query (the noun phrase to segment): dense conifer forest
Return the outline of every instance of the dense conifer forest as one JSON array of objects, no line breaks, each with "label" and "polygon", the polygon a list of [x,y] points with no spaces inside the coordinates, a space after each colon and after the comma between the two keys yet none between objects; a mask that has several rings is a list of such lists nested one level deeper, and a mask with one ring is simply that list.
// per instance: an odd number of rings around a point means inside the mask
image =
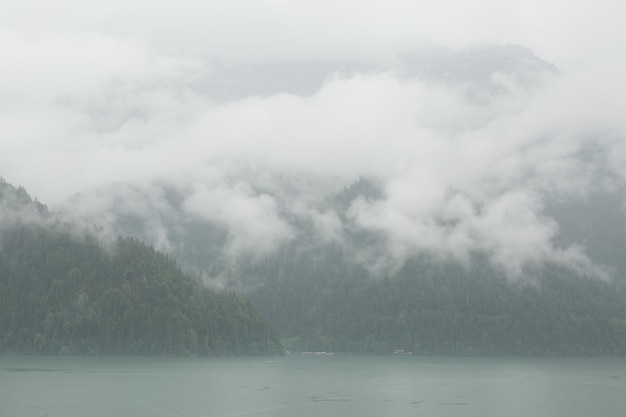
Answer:
[{"label": "dense conifer forest", "polygon": [[119,238],[105,245],[92,233],[55,220],[43,205],[31,199],[24,189],[17,189],[3,182],[0,189],[3,214],[0,232],[0,352],[55,354],[117,355],[126,354],[220,355],[243,354],[279,354],[281,348],[274,329],[246,302],[229,293],[218,293],[209,289],[198,280],[182,272],[173,260],[133,238]]},{"label": "dense conifer forest", "polygon": [[[357,229],[346,229],[347,239],[342,245],[314,241],[305,224],[298,239],[262,259],[240,260],[233,270],[225,269],[217,253],[209,262],[217,272],[232,272],[231,292],[215,292],[204,284],[201,275],[184,273],[174,260],[133,237],[106,239],[93,230],[72,226],[50,213],[45,206],[32,199],[25,190],[3,183],[0,189],[0,351],[60,354],[150,354],[200,355],[281,353],[283,347],[293,351],[316,351],[387,354],[397,350],[424,355],[626,355],[626,287],[618,269],[609,279],[591,275],[568,265],[545,263],[526,268],[523,276],[513,280],[478,251],[465,263],[424,255],[411,257],[396,268],[374,271],[362,257],[380,244],[380,236]],[[353,200],[360,198],[378,199],[381,195],[374,184],[362,179],[323,202],[342,216]],[[194,244],[217,249],[221,244],[210,225],[203,225]]]},{"label": "dense conifer forest", "polygon": [[626,355],[626,304],[622,282],[601,281],[580,275],[556,265],[548,266],[535,271],[536,281],[508,281],[478,256],[470,265],[443,263],[425,257],[413,259],[392,277],[374,279],[365,271],[329,257],[308,264],[295,256],[291,262],[299,265],[289,277],[268,279],[266,286],[252,292],[250,296],[253,303],[287,338],[287,347],[296,350],[387,354],[399,349],[421,355],[529,355],[533,356]]},{"label": "dense conifer forest", "polygon": [[[615,268],[609,278],[597,276],[569,265],[548,262],[526,267],[521,276],[512,277],[489,261],[484,253],[476,251],[466,262],[425,254],[409,258],[397,268],[372,270],[365,255],[371,254],[372,260],[383,251],[383,237],[354,228],[346,227],[347,240],[341,244],[317,245],[304,239],[245,271],[262,284],[246,293],[250,300],[279,331],[293,350],[365,353],[389,353],[399,349],[416,354],[477,355],[626,355],[626,288],[621,269]],[[331,197],[324,204],[337,212],[348,227],[351,221],[343,215],[355,199],[377,199],[382,195],[373,182],[361,179]],[[604,240],[616,241],[613,235],[621,235],[620,218],[605,218],[614,221],[614,234],[606,233]]]}]

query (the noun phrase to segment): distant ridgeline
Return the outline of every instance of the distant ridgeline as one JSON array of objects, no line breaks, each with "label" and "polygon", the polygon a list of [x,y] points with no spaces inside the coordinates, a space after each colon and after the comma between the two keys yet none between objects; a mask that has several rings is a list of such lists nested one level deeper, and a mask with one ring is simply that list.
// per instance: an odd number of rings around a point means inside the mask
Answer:
[{"label": "distant ridgeline", "polygon": [[282,351],[274,330],[250,305],[231,294],[214,292],[190,276],[183,273],[171,259],[134,239],[120,237],[106,248],[89,232],[72,231],[68,225],[53,220],[45,206],[32,200],[23,188],[17,189],[0,178],[0,352],[55,354],[121,355],[126,354],[220,355],[241,354],[276,354]]}]

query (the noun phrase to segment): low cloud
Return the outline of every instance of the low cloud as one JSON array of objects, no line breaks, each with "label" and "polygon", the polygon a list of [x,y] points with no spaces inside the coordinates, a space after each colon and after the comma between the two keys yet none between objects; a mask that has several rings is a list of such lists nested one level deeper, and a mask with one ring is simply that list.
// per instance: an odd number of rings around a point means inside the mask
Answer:
[{"label": "low cloud", "polygon": [[279,246],[292,238],[293,232],[288,223],[283,220],[277,211],[278,207],[274,199],[266,194],[256,194],[248,184],[240,182],[231,187],[210,187],[200,184],[195,186],[193,192],[184,202],[182,206],[183,211],[188,214],[221,226],[228,230],[228,239],[224,250],[229,255],[250,255],[261,256],[272,252]]},{"label": "low cloud", "polygon": [[[579,9],[561,1],[547,7],[542,3],[508,1],[499,7],[485,1],[469,7],[396,1],[365,6],[354,3],[288,4],[274,0],[251,4],[218,2],[205,5],[191,1],[124,4],[125,16],[119,15],[120,2],[78,2],[66,0],[54,5],[41,1],[9,2],[0,21],[0,44],[6,64],[0,70],[0,173],[10,182],[21,185],[47,204],[108,227],[116,227],[122,216],[145,219],[137,231],[162,250],[174,252],[189,219],[208,222],[226,233],[225,256],[265,256],[296,240],[308,224],[320,241],[342,243],[351,227],[385,235],[384,255],[398,262],[423,251],[465,261],[476,250],[488,252],[491,261],[515,277],[527,266],[547,261],[588,266],[583,246],[558,247],[559,223],[545,213],[552,200],[582,199],[595,189],[620,190],[626,185],[625,126],[621,112],[626,106],[624,44],[616,35],[622,6],[584,2]],[[322,207],[324,199],[363,176],[377,179],[383,191],[381,199],[355,199],[346,213]],[[301,79],[312,80],[305,90],[293,89],[272,74],[283,63],[312,71]],[[559,67],[560,71],[523,48],[493,44],[522,43]],[[241,84],[257,87],[232,93],[228,87]],[[609,17],[601,26],[599,15]]]}]

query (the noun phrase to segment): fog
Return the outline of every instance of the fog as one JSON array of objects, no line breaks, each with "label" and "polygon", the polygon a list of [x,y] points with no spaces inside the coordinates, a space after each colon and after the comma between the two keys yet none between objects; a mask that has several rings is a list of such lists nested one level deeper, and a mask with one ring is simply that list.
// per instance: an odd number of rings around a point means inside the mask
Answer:
[{"label": "fog", "polygon": [[[345,224],[384,235],[386,240],[385,256],[397,263],[422,251],[466,261],[476,250],[489,253],[491,262],[517,277],[525,267],[549,260],[601,274],[586,255],[585,242],[556,244],[561,225],[545,209],[554,201],[585,201],[593,191],[622,192],[626,179],[626,148],[623,110],[626,106],[626,45],[620,29],[624,6],[611,1],[498,2],[477,1],[461,5],[451,2],[308,2],[258,1],[175,2],[65,1],[51,3],[40,1],[8,2],[0,18],[0,175],[27,190],[50,207],[109,228],[122,213],[142,216],[149,243],[170,252],[184,219],[207,221],[224,229],[229,237],[224,254],[265,256],[294,240],[301,233],[292,218],[310,220],[321,242],[343,242]],[[377,180],[383,192],[381,200],[355,199],[344,215],[319,206],[321,201],[362,177]]]}]

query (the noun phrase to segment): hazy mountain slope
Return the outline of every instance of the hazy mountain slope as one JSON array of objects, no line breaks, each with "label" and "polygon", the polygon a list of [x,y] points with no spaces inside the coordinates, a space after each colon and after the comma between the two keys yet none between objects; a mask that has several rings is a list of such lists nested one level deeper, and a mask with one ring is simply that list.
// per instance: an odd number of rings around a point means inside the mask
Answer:
[{"label": "hazy mountain slope", "polygon": [[483,100],[495,95],[505,94],[517,85],[521,88],[532,88],[540,86],[543,77],[558,74],[556,66],[538,57],[529,49],[519,45],[490,45],[486,46],[469,47],[459,50],[444,48],[417,48],[398,57],[394,65],[369,64],[346,61],[287,60],[264,62],[243,62],[230,65],[214,63],[212,73],[204,79],[198,80],[196,87],[217,100],[234,100],[252,96],[268,96],[279,93],[306,95],[314,94],[328,81],[334,77],[348,77],[358,74],[373,74],[392,71],[407,77],[417,77],[429,82],[446,83],[465,90],[469,98]]},{"label": "hazy mountain slope", "polygon": [[469,265],[419,257],[408,262],[395,275],[384,278],[374,278],[367,271],[355,269],[330,254],[313,265],[306,261],[289,259],[291,274],[287,277],[268,279],[265,285],[249,293],[252,303],[291,340],[291,349],[388,353],[399,348],[419,354],[506,354],[539,355],[626,354],[626,309],[624,288],[621,284],[593,280],[557,266],[545,266],[529,273],[534,282],[510,282],[477,256]]},{"label": "hazy mountain slope", "polygon": [[[173,260],[134,239],[119,239],[104,246],[92,232],[78,229],[71,229],[69,225],[45,220],[52,217],[44,208],[31,200],[23,189],[17,190],[5,182],[0,187],[1,201],[4,207],[3,220],[7,219],[7,205],[22,219],[11,222],[3,221],[0,233],[0,352],[62,354],[275,354],[281,351],[273,329],[249,305],[230,294],[216,293],[181,271]],[[43,219],[23,216],[33,211],[42,212]]]},{"label": "hazy mountain slope", "polygon": [[584,246],[591,259],[610,268],[613,272],[613,276],[618,279],[626,279],[626,259],[623,254],[626,246],[626,212],[624,204],[626,200],[626,194],[622,189],[605,192],[598,190],[583,198],[573,201],[566,201],[554,202],[547,209],[560,225],[559,241],[564,245],[578,243]]},{"label": "hazy mountain slope", "polygon": [[[296,244],[263,262],[243,268],[242,274],[253,278],[258,285],[246,292],[255,306],[278,328],[282,335],[291,337],[291,349],[389,353],[397,348],[424,354],[501,354],[545,355],[626,354],[626,295],[623,279],[607,280],[571,265],[548,262],[526,267],[523,275],[514,279],[490,262],[488,253],[477,251],[465,262],[432,254],[410,257],[399,266],[378,253],[385,248],[384,237],[372,233],[350,232],[347,225],[346,239],[340,244]],[[326,204],[344,214],[355,200],[382,198],[375,185],[364,179],[329,198]]]},{"label": "hazy mountain slope", "polygon": [[[621,353],[621,282],[625,269],[620,251],[626,226],[621,210],[624,202],[623,143],[619,121],[605,95],[519,45],[489,46],[459,49],[420,49],[371,66],[334,62],[261,62],[217,67],[212,80],[198,80],[200,91],[215,99],[181,135],[159,142],[140,155],[155,163],[136,170],[138,181],[103,181],[74,195],[63,207],[68,217],[102,225],[110,233],[135,236],[169,254],[208,284],[232,289],[250,298],[276,326],[281,335],[299,337],[304,348],[382,351],[396,344],[424,352],[491,353]],[[429,318],[449,329],[462,322],[467,334],[426,332],[421,321]],[[471,300],[506,300],[485,313]],[[549,327],[541,327],[529,310],[545,316]],[[427,310],[417,306],[418,300],[439,300]],[[575,300],[584,310],[575,310],[566,300]],[[162,157],[172,151],[181,163]],[[393,334],[379,331],[389,321]],[[589,327],[610,329],[599,336]],[[546,342],[547,333],[559,334],[563,335]],[[598,304],[606,297],[606,309]]]},{"label": "hazy mountain slope", "polygon": [[[522,276],[510,276],[505,268],[493,264],[488,253],[477,248],[466,262],[435,254],[410,256],[400,262],[388,253],[389,243],[384,233],[359,227],[351,213],[355,204],[364,201],[375,203],[386,199],[382,185],[367,179],[361,179],[319,202],[317,208],[320,213],[332,213],[336,222],[334,233],[323,237],[316,222],[304,217],[290,216],[290,223],[297,232],[290,244],[262,257],[230,257],[223,249],[228,243],[228,232],[217,225],[195,221],[189,223],[189,229],[178,229],[179,236],[190,251],[185,259],[205,262],[199,270],[207,282],[233,288],[250,301],[290,342],[291,349],[386,353],[398,348],[424,354],[522,354],[541,355],[626,354],[626,305],[623,284],[616,274],[611,281],[596,275],[594,269],[584,270],[577,263],[547,262],[525,265]],[[564,220],[559,245],[564,247],[585,238],[585,229],[570,229]],[[566,219],[566,207],[578,208],[577,201],[562,201],[554,217]],[[586,224],[584,214],[577,212],[568,219],[577,225]],[[619,238],[619,227],[613,227],[614,237]],[[601,216],[605,220],[619,220],[615,217]],[[591,259],[596,260],[594,250],[589,250]],[[592,199],[589,204],[607,200]]]},{"label": "hazy mountain slope", "polygon": [[530,89],[540,87],[547,77],[557,75],[559,71],[555,65],[538,57],[529,49],[519,45],[504,45],[500,46],[482,46],[470,47],[459,50],[436,48],[407,54],[403,62],[407,73],[417,75],[421,78],[431,82],[455,85],[465,90],[470,98],[480,101],[489,101],[500,95],[511,93],[511,88]]}]

